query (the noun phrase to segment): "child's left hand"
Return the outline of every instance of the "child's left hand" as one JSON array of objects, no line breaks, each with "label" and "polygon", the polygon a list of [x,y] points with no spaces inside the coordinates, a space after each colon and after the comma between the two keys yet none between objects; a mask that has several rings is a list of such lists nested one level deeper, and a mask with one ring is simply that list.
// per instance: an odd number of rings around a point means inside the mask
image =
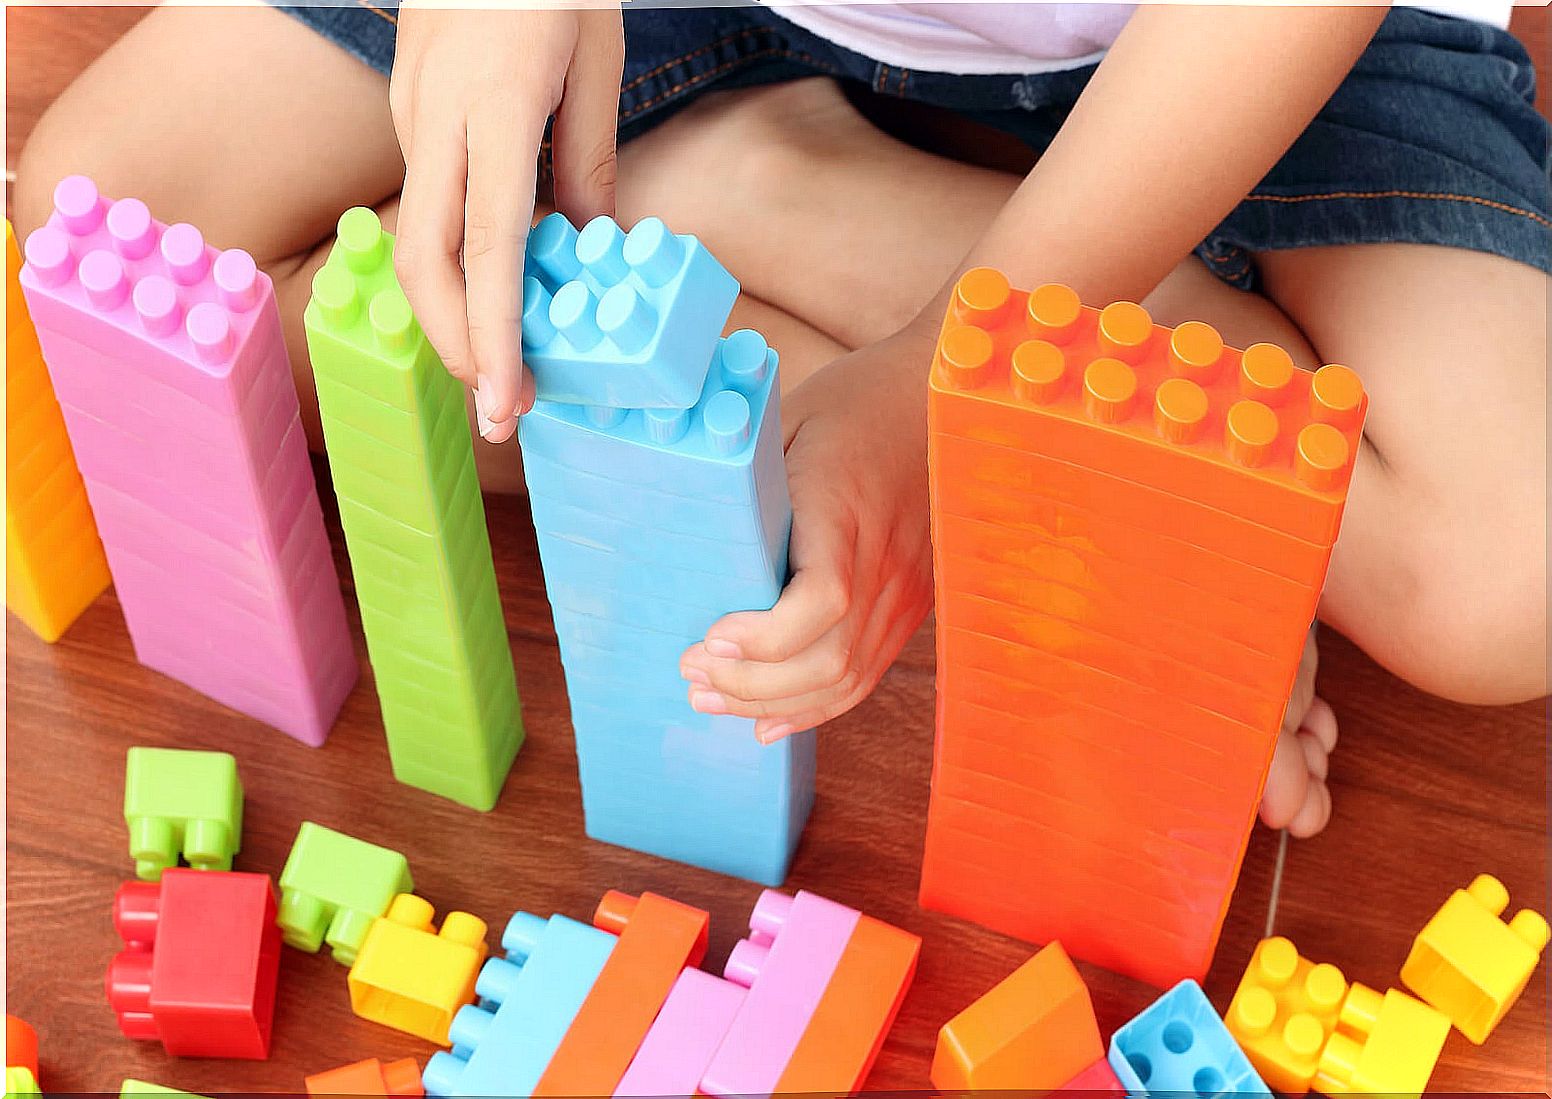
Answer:
[{"label": "child's left hand", "polygon": [[704,641],[688,649],[680,663],[692,707],[701,712],[755,718],[755,737],[765,744],[840,716],[867,696],[927,614],[933,597],[926,469],[926,375],[937,331],[917,325],[835,361],[795,389],[786,403],[787,463],[794,518],[790,546],[791,580],[771,611],[731,613],[713,625]]}]

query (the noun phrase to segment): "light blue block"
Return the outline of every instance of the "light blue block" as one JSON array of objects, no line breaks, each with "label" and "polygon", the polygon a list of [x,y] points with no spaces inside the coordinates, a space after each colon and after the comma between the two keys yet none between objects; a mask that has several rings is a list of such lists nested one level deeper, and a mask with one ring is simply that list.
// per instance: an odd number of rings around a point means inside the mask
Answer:
[{"label": "light blue block", "polygon": [[690,408],[700,395],[723,327],[740,289],[736,280],[693,236],[672,234],[658,218],[645,218],[627,233],[609,216],[594,217],[580,232],[559,212],[544,218],[528,236],[522,324],[523,360],[533,372],[539,400],[619,408]]},{"label": "light blue block", "polygon": [[449,1034],[453,1049],[433,1055],[422,1073],[427,1095],[530,1097],[593,986],[617,940],[616,936],[557,914],[547,921],[522,911],[510,919],[501,941],[507,957],[487,960],[475,984],[481,1003],[462,1007],[455,1016]]},{"label": "light blue block", "polygon": [[1250,1095],[1270,1098],[1270,1092],[1251,1065],[1196,982],[1188,979],[1177,984],[1113,1035],[1107,1056],[1111,1067],[1132,1096],[1175,1094],[1191,1096]]}]

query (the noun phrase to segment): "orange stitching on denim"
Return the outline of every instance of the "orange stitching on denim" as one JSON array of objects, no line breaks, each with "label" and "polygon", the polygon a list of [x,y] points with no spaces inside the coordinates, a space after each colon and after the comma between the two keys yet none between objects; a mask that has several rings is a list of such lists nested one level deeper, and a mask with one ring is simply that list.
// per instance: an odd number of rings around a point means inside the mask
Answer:
[{"label": "orange stitching on denim", "polygon": [[882,94],[886,83],[889,67],[887,64],[879,63],[876,71],[872,90],[876,93]]},{"label": "orange stitching on denim", "polygon": [[775,32],[769,28],[759,27],[750,27],[731,33],[716,41],[666,62],[645,73],[641,74],[630,83],[622,87],[622,94],[633,90],[650,79],[673,67],[683,64],[703,54],[720,48],[739,38],[745,38],[757,34],[766,34],[774,36]]},{"label": "orange stitching on denim", "polygon": [[768,57],[777,56],[798,60],[827,72],[835,73],[834,67],[821,62],[809,54],[782,48],[773,47],[768,49],[751,53],[724,63],[711,70],[696,75],[638,104],[628,113],[620,116],[620,123],[627,123],[657,104],[687,89],[716,78],[741,65]]},{"label": "orange stitching on denim", "polygon": [[896,93],[897,97],[904,98],[906,94],[906,86],[910,71],[909,69],[901,69]]},{"label": "orange stitching on denim", "polygon": [[1290,204],[1320,200],[1402,198],[1441,201],[1457,201],[1475,204],[1527,218],[1545,227],[1552,228],[1552,221],[1534,212],[1511,205],[1471,195],[1448,193],[1433,193],[1399,190],[1377,192],[1365,192],[1347,191],[1297,196],[1266,195],[1250,194],[1246,200]]},{"label": "orange stitching on denim", "polygon": [[359,5],[367,10],[371,11],[391,24],[396,26],[396,17],[377,7],[368,0],[355,0]]}]

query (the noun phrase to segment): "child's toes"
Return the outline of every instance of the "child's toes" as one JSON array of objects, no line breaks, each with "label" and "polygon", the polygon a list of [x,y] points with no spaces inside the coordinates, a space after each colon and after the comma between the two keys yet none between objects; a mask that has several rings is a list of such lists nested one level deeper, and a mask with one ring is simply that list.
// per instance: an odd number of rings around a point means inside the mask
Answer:
[{"label": "child's toes", "polygon": [[1288,834],[1299,839],[1312,837],[1322,831],[1329,821],[1332,810],[1332,802],[1329,789],[1324,781],[1312,777],[1307,784],[1304,803],[1287,823]]},{"label": "child's toes", "polygon": [[1286,828],[1305,807],[1312,776],[1300,738],[1296,733],[1281,733],[1278,738],[1263,794],[1260,816],[1263,823],[1274,829]]},{"label": "child's toes", "polygon": [[1330,705],[1322,698],[1315,696],[1300,723],[1300,731],[1312,735],[1318,739],[1327,754],[1334,750],[1338,741],[1338,726],[1336,716]]}]

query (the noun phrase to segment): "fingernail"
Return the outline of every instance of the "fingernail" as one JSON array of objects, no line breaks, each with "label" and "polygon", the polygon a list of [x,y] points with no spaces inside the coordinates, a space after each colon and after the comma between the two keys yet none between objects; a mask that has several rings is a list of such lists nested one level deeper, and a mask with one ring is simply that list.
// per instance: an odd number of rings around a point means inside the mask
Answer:
[{"label": "fingernail", "polygon": [[482,435],[486,441],[492,444],[501,444],[510,439],[516,430],[516,423],[512,420],[493,423],[487,422],[489,430],[482,430]]},{"label": "fingernail", "polygon": [[475,396],[476,407],[490,422],[495,422],[494,417],[490,414],[495,405],[495,394],[494,387],[488,376],[480,375],[478,381]]},{"label": "fingernail", "polygon": [[713,657],[725,659],[742,659],[742,652],[740,646],[729,640],[718,638],[714,638],[704,641],[704,647],[707,654]]},{"label": "fingernail", "polygon": [[756,735],[757,740],[763,745],[770,745],[792,734],[796,730],[789,724],[783,723],[771,727]]},{"label": "fingernail", "polygon": [[698,667],[692,666],[687,666],[682,669],[681,676],[688,682],[705,686],[709,686],[710,680],[706,672]]},{"label": "fingernail", "polygon": [[724,697],[715,692],[700,690],[692,690],[690,694],[690,702],[692,709],[702,714],[717,715],[726,713],[726,703]]}]

